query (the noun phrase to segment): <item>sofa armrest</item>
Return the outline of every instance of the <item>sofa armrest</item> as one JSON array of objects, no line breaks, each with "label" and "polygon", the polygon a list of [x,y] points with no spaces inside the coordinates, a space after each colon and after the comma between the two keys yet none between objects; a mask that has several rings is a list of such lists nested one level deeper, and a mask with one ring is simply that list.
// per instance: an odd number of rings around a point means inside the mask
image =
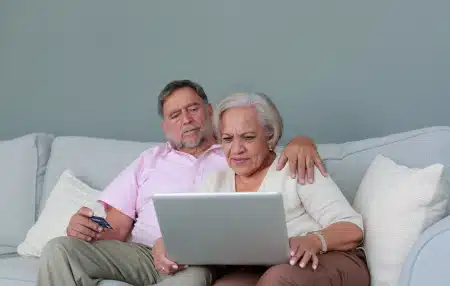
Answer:
[{"label": "sofa armrest", "polygon": [[431,285],[435,286],[444,285],[450,285],[450,215],[433,225],[425,231],[411,249],[403,266],[401,274],[398,282],[398,286],[416,286]]}]

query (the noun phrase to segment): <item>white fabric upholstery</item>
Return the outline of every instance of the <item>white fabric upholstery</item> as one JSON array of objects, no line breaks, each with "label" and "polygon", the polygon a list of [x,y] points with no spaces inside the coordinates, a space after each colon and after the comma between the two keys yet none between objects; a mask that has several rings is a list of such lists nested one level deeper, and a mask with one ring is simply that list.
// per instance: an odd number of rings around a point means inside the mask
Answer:
[{"label": "white fabric upholstery", "polygon": [[[0,286],[36,286],[36,274],[38,270],[39,264],[39,258],[29,257],[12,256],[8,257],[0,258]],[[117,281],[107,280],[109,281],[103,281],[98,285],[103,286],[130,286],[132,285],[123,282]]]},{"label": "white fabric upholstery", "polygon": [[27,233],[26,238],[17,248],[17,252],[23,256],[32,256],[39,257],[43,249],[47,242],[54,238],[66,235],[66,228],[72,216],[83,206],[92,209],[95,216],[105,217],[105,213],[103,205],[97,201],[101,192],[91,188],[83,182],[78,179],[70,170],[65,170],[52,191],[39,218],[32,228]]},{"label": "white fabric upholstery", "polygon": [[48,164],[45,178],[43,194],[40,207],[41,212],[43,207],[42,202],[45,202],[58,179],[64,170],[69,169],[81,180],[93,188],[101,191],[119,172],[139,156],[140,153],[156,143],[145,143],[104,139],[80,137],[58,137],[53,141],[52,148],[52,152]]},{"label": "white fabric upholstery", "polygon": [[41,175],[45,169],[44,166],[48,157],[48,149],[44,146],[51,138],[44,135],[32,134],[15,139],[0,142],[0,215],[3,219],[0,222],[0,246],[5,247],[16,247],[25,236],[27,231],[34,222],[38,194],[36,189],[40,190]]},{"label": "white fabric upholstery", "polygon": [[395,134],[379,138],[374,138],[358,141],[339,144],[330,144],[318,145],[319,152],[327,167],[327,171],[331,174],[333,178],[349,201],[352,202],[362,178],[369,166],[377,155],[380,154],[390,158],[399,164],[407,166],[411,168],[422,168],[437,163],[443,164],[447,175],[447,180],[450,173],[450,127],[432,127]]},{"label": "white fabric upholstery", "polygon": [[368,169],[361,183],[355,198],[354,207],[363,217],[365,232],[364,247],[366,251],[372,280],[371,286],[397,285],[403,264],[412,246],[416,243],[420,236],[426,229],[446,216],[446,212],[450,194],[448,183],[445,177],[442,164],[434,164],[424,168],[409,168],[398,164],[386,157],[378,155]]},{"label": "white fabric upholstery", "polygon": [[36,280],[36,275],[38,267],[39,260],[35,258],[28,258],[16,256],[11,256],[0,259],[0,284],[1,286],[34,285]]}]

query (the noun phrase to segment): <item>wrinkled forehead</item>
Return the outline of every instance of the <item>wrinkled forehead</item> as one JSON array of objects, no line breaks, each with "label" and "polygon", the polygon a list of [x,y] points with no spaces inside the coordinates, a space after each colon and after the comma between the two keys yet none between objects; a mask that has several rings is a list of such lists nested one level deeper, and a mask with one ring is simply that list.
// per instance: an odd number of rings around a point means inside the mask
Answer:
[{"label": "wrinkled forehead", "polygon": [[225,111],[221,114],[220,123],[220,133],[226,133],[241,134],[249,132],[255,132],[259,131],[262,127],[258,119],[258,115],[254,107],[249,106],[247,107],[237,107],[231,108]]},{"label": "wrinkled forehead", "polygon": [[182,88],[175,91],[164,99],[163,110],[163,114],[168,114],[175,111],[187,108],[194,105],[202,105],[203,101],[201,97],[191,88]]}]

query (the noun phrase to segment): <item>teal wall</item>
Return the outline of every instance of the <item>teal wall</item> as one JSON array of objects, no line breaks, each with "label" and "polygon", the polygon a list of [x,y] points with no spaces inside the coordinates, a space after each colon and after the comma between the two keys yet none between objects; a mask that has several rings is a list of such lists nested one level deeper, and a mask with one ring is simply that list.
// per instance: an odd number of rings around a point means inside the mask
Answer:
[{"label": "teal wall", "polygon": [[188,78],[203,84],[213,103],[232,91],[263,91],[272,96],[285,119],[285,135],[283,142],[297,134],[309,135],[322,143],[355,140],[435,125],[450,125],[450,0],[371,1],[241,0],[214,1],[208,0],[147,1],[83,0],[72,1],[54,0],[42,1],[0,0],[0,139],[6,139],[32,132],[46,132],[61,135],[79,135],[148,141],[163,139],[155,104],[158,91],[171,79]]}]

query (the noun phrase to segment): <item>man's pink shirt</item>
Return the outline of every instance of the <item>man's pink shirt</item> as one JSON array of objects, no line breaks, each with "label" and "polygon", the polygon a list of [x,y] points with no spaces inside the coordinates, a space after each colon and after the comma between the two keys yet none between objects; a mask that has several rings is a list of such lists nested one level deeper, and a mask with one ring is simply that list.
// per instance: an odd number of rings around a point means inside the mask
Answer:
[{"label": "man's pink shirt", "polygon": [[157,193],[169,193],[194,192],[206,175],[216,171],[223,170],[227,165],[224,155],[219,145],[214,145],[197,158],[189,154],[177,151],[171,147],[168,142],[145,151],[125,169],[105,188],[100,197],[100,201],[117,209],[131,218],[135,221],[131,235],[131,241],[153,246],[155,240],[161,236],[153,203],[152,196]]}]

